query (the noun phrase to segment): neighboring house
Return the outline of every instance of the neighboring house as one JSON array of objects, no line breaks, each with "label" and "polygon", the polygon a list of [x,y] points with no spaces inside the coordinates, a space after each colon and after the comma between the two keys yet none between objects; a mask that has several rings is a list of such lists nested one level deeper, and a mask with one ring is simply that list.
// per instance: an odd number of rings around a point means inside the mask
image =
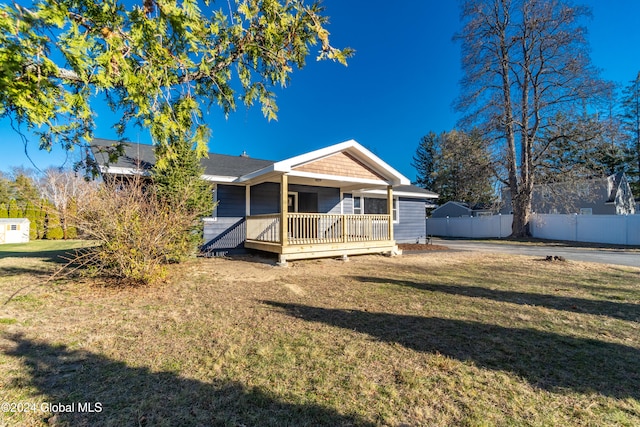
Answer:
[{"label": "neighboring house", "polygon": [[2,218],[0,221],[0,244],[17,243],[25,243],[29,242],[30,221],[25,218]]},{"label": "neighboring house", "polygon": [[[625,174],[621,172],[602,178],[535,186],[532,195],[532,211],[541,214],[582,214],[605,215],[615,215],[636,214],[636,209],[634,197]],[[501,213],[512,213],[510,192],[507,188],[503,193],[504,204]]]},{"label": "neighboring house", "polygon": [[485,205],[479,204],[471,206],[462,202],[448,201],[431,212],[431,218],[444,218],[448,217],[452,218],[457,217],[471,217],[489,215],[493,215],[494,211]]},{"label": "neighboring house", "polygon": [[[396,243],[414,242],[426,238],[425,203],[438,197],[434,193],[412,185],[408,179],[357,142],[352,140],[276,162],[247,157],[212,154],[202,161],[205,171],[204,178],[214,184],[214,198],[217,204],[211,217],[204,220],[204,250],[213,255],[224,255],[249,248],[278,254],[281,262],[297,259],[370,253],[391,253],[397,251]],[[123,175],[147,171],[154,163],[153,147],[146,145],[129,145],[124,156],[115,164],[107,165],[97,148],[114,142],[105,140],[94,140],[94,153],[104,175]]]}]

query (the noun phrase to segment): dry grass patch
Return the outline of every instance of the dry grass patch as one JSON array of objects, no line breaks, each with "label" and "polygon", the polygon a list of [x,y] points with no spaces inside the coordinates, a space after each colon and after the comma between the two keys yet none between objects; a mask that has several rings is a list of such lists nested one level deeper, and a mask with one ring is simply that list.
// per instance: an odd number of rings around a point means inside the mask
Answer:
[{"label": "dry grass patch", "polygon": [[[65,281],[35,287],[0,308],[0,334],[0,369],[8,374],[0,378],[0,402],[101,402],[101,413],[0,413],[1,424],[16,425],[233,425],[638,425],[640,419],[640,269],[570,262],[549,264],[532,258],[435,252],[394,258],[372,256],[354,257],[347,263],[334,260],[300,261],[281,269],[255,259],[201,259],[173,268],[170,281],[154,288],[113,289],[94,282]],[[29,267],[0,278],[1,302],[26,283],[39,280],[50,265],[43,260],[29,259]],[[0,258],[0,269],[24,263]]]}]

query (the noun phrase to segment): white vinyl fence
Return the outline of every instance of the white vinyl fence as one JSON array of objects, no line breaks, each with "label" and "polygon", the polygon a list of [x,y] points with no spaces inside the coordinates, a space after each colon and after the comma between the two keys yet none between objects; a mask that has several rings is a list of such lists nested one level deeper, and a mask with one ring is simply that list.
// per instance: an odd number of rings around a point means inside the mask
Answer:
[{"label": "white vinyl fence", "polygon": [[510,235],[513,215],[493,215],[491,216],[465,217],[451,218],[428,218],[426,227],[427,229],[427,235],[447,237],[486,238],[502,238]]},{"label": "white vinyl fence", "polygon": [[[614,244],[631,245],[640,245],[640,215],[571,215],[549,214],[534,214],[531,221],[531,232],[533,237],[547,239]],[[504,238],[511,234],[512,215],[496,215],[489,216],[454,218],[427,218],[427,235],[446,237],[484,238]]]}]

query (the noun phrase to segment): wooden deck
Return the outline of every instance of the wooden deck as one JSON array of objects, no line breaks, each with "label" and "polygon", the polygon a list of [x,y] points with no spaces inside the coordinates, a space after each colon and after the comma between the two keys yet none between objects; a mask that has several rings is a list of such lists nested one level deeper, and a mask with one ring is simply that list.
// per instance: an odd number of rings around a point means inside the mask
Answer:
[{"label": "wooden deck", "polygon": [[399,253],[392,236],[390,215],[350,215],[307,213],[290,213],[285,215],[285,222],[282,214],[255,215],[247,217],[247,238],[244,247],[278,254],[281,264],[289,260],[375,253]]}]

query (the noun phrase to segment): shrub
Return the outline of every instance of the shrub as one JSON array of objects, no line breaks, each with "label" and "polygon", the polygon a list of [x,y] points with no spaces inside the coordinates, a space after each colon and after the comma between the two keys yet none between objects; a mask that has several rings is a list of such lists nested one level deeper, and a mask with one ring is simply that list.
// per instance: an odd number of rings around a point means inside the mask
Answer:
[{"label": "shrub", "polygon": [[[79,254],[74,261],[75,266],[87,266],[92,274],[103,274],[117,278],[129,284],[147,284],[162,280],[166,275],[166,265],[193,253],[197,247],[188,236],[199,221],[200,214],[182,207],[175,200],[170,204],[157,196],[154,186],[138,177],[128,179],[105,184],[89,195],[77,207],[76,223],[78,227],[88,238],[96,241],[98,245]],[[183,202],[189,199],[189,194],[185,193]]]},{"label": "shrub", "polygon": [[60,216],[58,212],[54,206],[50,203],[46,202],[44,205],[45,216],[44,221],[44,239],[53,240],[58,240],[63,239],[64,235],[62,226]]}]

